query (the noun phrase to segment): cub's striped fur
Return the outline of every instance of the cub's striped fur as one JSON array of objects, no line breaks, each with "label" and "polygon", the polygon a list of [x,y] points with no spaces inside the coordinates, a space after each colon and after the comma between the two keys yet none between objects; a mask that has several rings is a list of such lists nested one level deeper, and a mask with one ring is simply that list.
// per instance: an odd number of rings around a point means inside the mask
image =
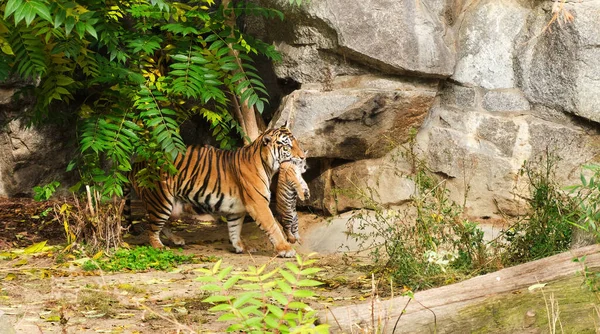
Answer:
[{"label": "cub's striped fur", "polygon": [[151,246],[158,248],[164,247],[159,237],[160,232],[176,244],[181,245],[186,241],[171,232],[169,228],[164,226],[177,202],[186,202],[194,206],[195,211],[212,214],[215,218],[224,217],[227,222],[230,240],[237,253],[244,252],[245,248],[240,236],[245,215],[249,214],[268,235],[279,256],[286,257],[294,256],[295,252],[285,238],[269,207],[270,193],[269,185],[274,174],[278,171],[280,164],[293,158],[305,159],[305,155],[298,142],[287,127],[266,130],[252,143],[237,150],[227,151],[208,146],[189,146],[185,154],[176,156],[174,164],[179,172],[173,176],[165,174],[160,182],[155,183],[156,187],[146,188],[139,187],[132,181],[133,187],[146,207],[150,222],[149,238]]},{"label": "cub's striped fur", "polygon": [[303,159],[296,159],[294,158],[290,161],[283,162],[280,167],[276,193],[276,217],[281,224],[286,234],[287,238],[290,243],[300,242],[300,238],[298,228],[298,217],[296,209],[297,199],[303,200],[308,199],[310,195],[308,187],[301,175],[306,171],[306,161]]}]

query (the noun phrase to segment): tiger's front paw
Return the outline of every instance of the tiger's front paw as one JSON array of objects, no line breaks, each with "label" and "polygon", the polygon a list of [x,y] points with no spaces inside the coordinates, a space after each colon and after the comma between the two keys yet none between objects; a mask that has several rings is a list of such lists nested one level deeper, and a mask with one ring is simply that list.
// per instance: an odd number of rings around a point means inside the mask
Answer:
[{"label": "tiger's front paw", "polygon": [[289,243],[285,242],[287,243],[281,245],[278,247],[276,247],[277,251],[277,255],[280,257],[287,258],[294,257],[296,254],[296,252]]}]

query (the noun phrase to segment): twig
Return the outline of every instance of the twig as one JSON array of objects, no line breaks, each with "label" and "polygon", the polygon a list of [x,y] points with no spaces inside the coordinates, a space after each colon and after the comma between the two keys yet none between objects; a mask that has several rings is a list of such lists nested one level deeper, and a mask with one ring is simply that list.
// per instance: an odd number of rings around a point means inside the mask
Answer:
[{"label": "twig", "polygon": [[342,331],[343,329],[341,325],[337,319],[335,315],[329,307],[330,306],[326,306],[326,308],[331,314],[339,329]]},{"label": "twig", "polygon": [[[402,316],[407,308],[409,304],[412,299],[413,298],[409,298],[409,299],[404,307],[401,311],[397,319],[393,328],[392,333],[395,333],[397,326]],[[435,314],[434,315],[435,317]]]}]

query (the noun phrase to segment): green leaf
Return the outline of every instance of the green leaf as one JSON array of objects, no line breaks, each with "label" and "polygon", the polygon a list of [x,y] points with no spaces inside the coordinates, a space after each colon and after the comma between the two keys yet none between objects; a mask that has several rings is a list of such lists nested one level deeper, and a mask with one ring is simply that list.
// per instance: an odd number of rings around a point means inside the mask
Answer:
[{"label": "green leaf", "polygon": [[283,293],[290,294],[291,294],[293,290],[286,282],[286,281],[281,280],[277,280],[277,284]]},{"label": "green leaf", "polygon": [[296,284],[299,286],[305,287],[309,286],[316,286],[321,285],[324,283],[315,280],[305,279],[301,280]]},{"label": "green leaf", "polygon": [[9,44],[5,44],[1,46],[2,53],[3,52],[8,55],[14,55],[14,53],[10,45]]},{"label": "green leaf", "polygon": [[66,36],[68,36],[74,27],[76,22],[74,17],[72,16],[67,16],[65,22],[65,30]]},{"label": "green leaf", "polygon": [[53,21],[48,7],[43,3],[36,1],[29,1],[30,5],[34,8],[35,12],[42,18],[47,21],[51,22]]},{"label": "green leaf", "polygon": [[6,19],[18,9],[24,5],[26,1],[20,0],[9,0],[6,4],[5,10],[4,19]]},{"label": "green leaf", "polygon": [[309,290],[296,290],[293,292],[293,296],[296,298],[305,298],[312,297],[316,294],[315,293]]},{"label": "green leaf", "polygon": [[287,281],[293,285],[297,285],[295,284],[299,281],[297,281],[296,277],[295,277],[289,272],[285,270],[281,270],[280,273]]},{"label": "green leaf", "polygon": [[279,307],[275,305],[270,304],[266,304],[267,308],[273,315],[279,319],[283,318],[284,314],[283,310]]},{"label": "green leaf", "polygon": [[308,305],[302,302],[297,301],[293,301],[289,303],[288,306],[289,309],[293,309],[298,310],[298,309],[302,310],[307,308],[308,306]]},{"label": "green leaf", "polygon": [[241,276],[240,275],[236,275],[231,277],[223,284],[223,288],[228,290],[229,289],[238,282],[241,278]]},{"label": "green leaf", "polygon": [[232,304],[233,308],[238,308],[244,305],[253,301],[254,297],[259,296],[259,293],[255,291],[250,291],[242,294],[235,299]]},{"label": "green leaf", "polygon": [[288,300],[283,294],[275,290],[269,292],[269,295],[282,305],[287,305],[289,301]]},{"label": "green leaf", "polygon": [[317,273],[323,270],[320,268],[306,268],[301,271],[300,274],[304,276],[308,275],[312,275]]},{"label": "green leaf", "polygon": [[224,313],[216,320],[219,321],[228,321],[235,320],[239,318],[238,316],[232,313]]},{"label": "green leaf", "polygon": [[232,309],[232,307],[228,304],[219,304],[209,309],[209,311],[214,312],[224,311],[228,311]]},{"label": "green leaf", "polygon": [[97,33],[95,29],[92,25],[88,24],[85,24],[85,30],[92,36],[96,39],[98,39]]}]

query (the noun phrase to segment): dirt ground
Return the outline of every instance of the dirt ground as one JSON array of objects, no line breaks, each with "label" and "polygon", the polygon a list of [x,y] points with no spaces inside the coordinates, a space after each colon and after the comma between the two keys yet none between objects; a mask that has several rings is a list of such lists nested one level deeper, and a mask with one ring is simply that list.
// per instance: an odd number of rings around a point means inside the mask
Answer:
[{"label": "dirt ground", "polygon": [[[52,203],[41,204],[28,199],[0,199],[0,333],[86,333],[146,333],[223,332],[226,325],[216,321],[216,316],[206,310],[212,306],[201,301],[207,296],[200,288],[198,268],[214,266],[211,261],[181,265],[171,272],[157,271],[107,273],[83,271],[77,261],[61,251],[65,244],[64,230],[61,222],[53,220]],[[226,225],[212,222],[203,222],[184,216],[181,221],[174,223],[173,230],[187,240],[182,253],[195,255],[202,259],[223,259],[223,265],[233,265],[235,270],[243,270],[249,265],[280,265],[289,259],[273,258],[274,252],[264,233],[252,222],[244,224],[243,239],[257,251],[252,254],[234,254],[228,240]],[[371,280],[362,268],[367,259],[355,254],[337,253],[317,256],[317,266],[324,269],[315,279],[326,283],[317,289],[318,296],[309,301],[310,307],[326,312],[327,307],[365,302],[371,295]],[[11,258],[7,254],[45,240],[50,247],[34,254],[20,254]],[[322,224],[324,220],[312,214],[303,214],[300,219],[302,231],[312,224]],[[131,245],[146,244],[146,238],[144,234],[137,237],[128,236],[124,240]],[[306,255],[311,250],[298,246],[296,251]]]}]

